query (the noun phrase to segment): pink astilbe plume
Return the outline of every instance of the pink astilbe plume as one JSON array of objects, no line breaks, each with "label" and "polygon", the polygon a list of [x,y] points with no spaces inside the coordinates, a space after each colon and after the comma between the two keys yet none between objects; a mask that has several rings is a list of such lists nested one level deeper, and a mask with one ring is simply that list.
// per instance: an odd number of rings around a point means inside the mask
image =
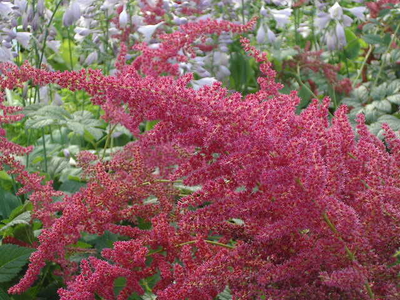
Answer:
[{"label": "pink astilbe plume", "polygon": [[162,41],[156,49],[150,47],[145,43],[135,44],[134,49],[143,52],[131,65],[144,74],[148,76],[158,76],[162,74],[179,75],[179,71],[177,63],[172,63],[173,59],[179,62],[187,61],[188,57],[194,56],[193,44],[196,39],[200,39],[206,35],[215,34],[220,34],[224,32],[242,33],[251,30],[254,26],[257,19],[253,18],[245,25],[233,23],[225,20],[219,21],[209,19],[185,24],[180,26],[180,30],[169,34],[160,35]]},{"label": "pink astilbe plume", "polygon": [[[96,71],[66,72],[51,72],[24,65],[1,79],[0,84],[9,88],[31,78],[40,85],[55,83],[64,88],[85,90],[105,111],[105,118],[112,123],[121,123],[131,130],[138,140],[127,145],[107,162],[86,151],[78,156],[88,184],[77,193],[65,197],[60,206],[61,216],[44,215],[40,205],[54,211],[49,201],[36,202],[44,225],[38,249],[31,257],[28,270],[22,281],[10,289],[9,293],[21,293],[33,283],[46,261],[55,261],[63,267],[66,286],[58,292],[63,300],[95,299],[95,295],[108,299],[127,299],[133,292],[143,294],[142,280],[158,273],[160,279],[152,290],[160,300],[213,299],[228,286],[234,299],[399,299],[398,273],[400,268],[393,255],[400,246],[400,196],[399,141],[389,127],[385,125],[387,146],[369,132],[360,115],[356,136],[347,118],[345,106],[340,107],[332,120],[328,119],[329,100],[315,100],[299,115],[295,114],[299,100],[295,91],[287,95],[279,93],[281,86],[275,82],[275,74],[265,56],[242,39],[245,49],[261,63],[260,91],[245,97],[229,91],[218,83],[195,90],[189,86],[193,76],[143,76],[140,68],[126,66],[115,76],[105,76]],[[66,252],[80,239],[83,232],[101,235],[107,230],[119,235],[122,240],[97,255],[82,261],[79,269],[67,259]],[[188,186],[197,185],[199,189],[188,195],[181,195],[174,184],[181,181]],[[153,130],[139,135],[139,124],[145,120],[159,120]],[[113,280],[124,276],[128,284],[116,297],[113,293]],[[140,219],[152,225],[147,229],[139,229]],[[49,189],[41,188],[45,195],[55,193]]]}]

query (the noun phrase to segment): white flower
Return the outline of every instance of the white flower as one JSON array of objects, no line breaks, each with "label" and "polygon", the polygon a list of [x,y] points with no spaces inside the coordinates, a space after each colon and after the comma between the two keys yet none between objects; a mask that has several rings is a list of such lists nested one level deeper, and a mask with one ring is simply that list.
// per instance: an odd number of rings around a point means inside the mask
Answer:
[{"label": "white flower", "polygon": [[47,42],[46,46],[52,50],[57,53],[58,52],[61,45],[61,41],[57,40],[53,40],[51,41],[47,41]]},{"label": "white flower", "polygon": [[337,23],[336,26],[336,34],[339,44],[339,48],[342,48],[347,45],[345,34],[345,32],[343,26],[339,23]]},{"label": "white flower", "polygon": [[119,16],[119,23],[120,27],[125,28],[127,26],[128,22],[129,16],[126,10],[126,9],[125,5],[122,11]]},{"label": "white flower", "polygon": [[257,31],[256,39],[257,39],[258,44],[263,44],[265,42],[266,38],[266,33],[263,25],[262,23]]},{"label": "white flower", "polygon": [[152,36],[159,26],[163,24],[165,22],[161,22],[159,23],[154,25],[150,25],[140,26],[137,31],[144,35],[144,40],[145,42],[149,42],[150,41]]},{"label": "white flower", "polygon": [[12,61],[13,58],[10,49],[9,49],[5,47],[0,47],[0,62],[7,62]]},{"label": "white flower", "polygon": [[192,80],[191,83],[193,87],[194,90],[197,90],[204,86],[211,86],[214,82],[218,81],[213,77],[207,77],[197,80]]},{"label": "white flower", "polygon": [[133,24],[138,27],[142,25],[143,25],[143,19],[145,19],[141,16],[136,15],[132,16],[132,24]]},{"label": "white flower", "polygon": [[0,14],[4,16],[5,17],[10,13],[12,12],[12,8],[13,4],[9,2],[0,2]]},{"label": "white flower", "polygon": [[286,9],[278,10],[274,9],[270,9],[270,12],[274,18],[277,23],[277,27],[281,28],[285,26],[289,21],[290,15],[291,17],[292,9],[290,8],[284,8]]},{"label": "white flower", "polygon": [[328,11],[330,15],[331,19],[337,20],[341,20],[343,15],[343,10],[341,6],[340,6],[338,2],[336,2]]},{"label": "white flower", "polygon": [[221,75],[223,76],[221,77],[226,77],[230,75],[231,73],[229,69],[225,66],[224,65],[220,65],[219,68],[218,74],[219,73]]},{"label": "white flower", "polygon": [[63,25],[67,27],[72,25],[80,18],[81,14],[81,12],[79,4],[75,1],[74,1],[65,12],[63,18]]},{"label": "white flower", "polygon": [[83,64],[86,66],[90,65],[96,61],[97,61],[98,57],[98,55],[97,51],[93,51],[95,52],[92,52],[88,55]]},{"label": "white flower", "polygon": [[307,24],[303,23],[299,25],[298,32],[303,36],[301,37],[305,38],[311,33],[311,29],[310,28]]},{"label": "white flower", "polygon": [[228,65],[229,61],[229,57],[227,53],[222,52],[218,51],[215,51],[213,55],[213,64],[216,65]]},{"label": "white flower", "polygon": [[16,39],[24,48],[28,48],[29,46],[29,42],[32,34],[28,32],[18,32],[16,35]]},{"label": "white flower", "polygon": [[365,9],[367,8],[359,6],[361,7],[347,8],[345,8],[346,10],[350,12],[359,19],[363,21],[365,20],[365,17],[364,12],[367,10]]},{"label": "white flower", "polygon": [[268,40],[270,43],[274,43],[276,41],[276,37],[275,33],[271,30],[269,29],[271,28],[267,27],[267,32]]},{"label": "white flower", "polygon": [[329,14],[325,13],[326,12],[321,12],[317,14],[317,18],[315,20],[315,26],[316,26],[320,29],[322,29],[326,27],[330,21],[331,20]]}]

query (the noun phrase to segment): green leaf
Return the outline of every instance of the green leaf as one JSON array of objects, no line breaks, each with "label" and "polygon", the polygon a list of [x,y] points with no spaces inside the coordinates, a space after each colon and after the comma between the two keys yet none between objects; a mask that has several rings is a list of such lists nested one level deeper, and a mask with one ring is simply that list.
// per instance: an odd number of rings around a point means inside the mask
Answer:
[{"label": "green leaf", "polygon": [[229,289],[229,287],[226,287],[223,292],[222,292],[217,296],[217,300],[231,300],[232,298],[231,293]]},{"label": "green leaf", "polygon": [[28,258],[35,249],[22,247],[15,245],[10,244],[0,245],[0,282],[7,282],[14,278],[21,270],[24,265],[28,262]]},{"label": "green leaf", "polygon": [[354,35],[353,31],[347,28],[345,31],[346,41],[347,39],[347,45],[344,49],[345,57],[351,60],[354,59],[358,56],[359,50],[360,52],[361,46],[359,40],[355,34]]},{"label": "green leaf", "polygon": [[7,220],[3,220],[3,222],[8,222],[24,212],[29,211],[31,211],[33,208],[33,206],[31,202],[30,201],[26,201],[24,204],[17,207],[12,211],[8,219]]},{"label": "green leaf", "polygon": [[59,188],[60,192],[61,191],[67,192],[72,194],[77,192],[82,187],[86,186],[86,183],[78,181],[72,180],[65,180],[67,181],[63,182]]},{"label": "green leaf", "polygon": [[384,115],[378,118],[378,122],[381,124],[386,123],[395,131],[396,131],[400,130],[400,119],[392,115]]},{"label": "green leaf", "polygon": [[31,161],[32,164],[36,164],[44,160],[44,157],[40,156],[38,156]]},{"label": "green leaf", "polygon": [[39,129],[50,125],[54,125],[57,124],[57,121],[50,119],[46,117],[35,117],[37,118],[27,120],[25,124],[26,128],[29,129]]},{"label": "green leaf", "polygon": [[400,94],[396,94],[394,95],[388,96],[386,99],[392,103],[399,105],[400,105]]},{"label": "green leaf", "polygon": [[35,117],[36,116],[41,116],[59,120],[71,119],[72,117],[65,109],[60,106],[52,105],[46,105],[41,108],[31,115],[31,116]]},{"label": "green leaf", "polygon": [[383,44],[384,42],[380,35],[375,34],[368,34],[363,36],[363,40],[369,44]]},{"label": "green leaf", "polygon": [[387,100],[382,100],[378,101],[374,101],[373,103],[374,103],[376,108],[386,113],[390,113],[392,109],[391,103]]},{"label": "green leaf", "polygon": [[28,128],[39,129],[51,125],[57,125],[64,122],[69,119],[71,119],[71,116],[66,110],[59,106],[53,105],[46,105],[36,110],[32,110],[29,114],[30,119],[28,119],[25,125],[27,129]]},{"label": "green leaf", "polygon": [[354,96],[358,99],[359,99],[363,102],[368,100],[368,90],[365,86],[361,86],[357,88],[353,91]]},{"label": "green leaf", "polygon": [[0,300],[11,300],[11,299],[7,293],[1,288],[0,289]]},{"label": "green leaf", "polygon": [[389,46],[391,39],[391,34],[388,33],[387,32],[383,38],[383,43],[387,46]]},{"label": "green leaf", "polygon": [[78,135],[83,136],[88,142],[93,142],[102,138],[104,130],[97,127],[102,127],[104,123],[99,120],[94,118],[93,114],[88,111],[77,111],[72,115],[73,121],[69,120],[65,123],[68,128],[72,131]]},{"label": "green leaf", "polygon": [[29,225],[31,220],[31,213],[28,211],[26,211],[17,216],[11,220],[10,221],[4,220],[2,221],[7,224],[0,228],[0,232],[6,230],[6,229],[16,225],[21,224]]},{"label": "green leaf", "polygon": [[13,179],[4,171],[0,171],[0,179],[10,181]]},{"label": "green leaf", "polygon": [[84,128],[81,123],[74,121],[70,121],[66,123],[67,127],[68,128],[75,133],[79,135],[83,135],[84,133]]},{"label": "green leaf", "polygon": [[157,123],[160,121],[158,120],[149,120],[151,121],[146,121],[145,128],[145,130],[146,132],[152,130]]},{"label": "green leaf", "polygon": [[45,106],[45,104],[32,104],[25,107],[24,108],[21,113],[28,117],[35,115],[36,112],[41,108]]},{"label": "green leaf", "polygon": [[91,132],[85,129],[84,132],[83,136],[86,141],[93,143],[97,140],[96,139],[91,133]]},{"label": "green leaf", "polygon": [[7,219],[15,208],[22,204],[20,199],[16,196],[7,191],[0,189],[0,215],[2,219]]},{"label": "green leaf", "polygon": [[[60,53],[67,66],[70,67],[72,62],[72,66],[76,66],[74,65],[77,64],[79,55],[78,57],[75,52],[75,45],[73,40],[64,39],[60,47]],[[70,49],[72,53],[72,55],[70,55],[70,54]],[[71,63],[71,59],[72,57],[72,61]]]},{"label": "green leaf", "polygon": [[400,80],[394,80],[390,82],[387,86],[387,95],[392,95],[398,92],[399,92],[400,88]]},{"label": "green leaf", "polygon": [[371,91],[371,97],[375,100],[381,100],[385,98],[386,94],[387,85],[388,84],[384,83],[375,88]]},{"label": "green leaf", "polygon": [[70,160],[64,157],[53,156],[50,161],[49,165],[48,166],[48,172],[52,178],[60,174],[66,169],[70,167],[69,161]]}]

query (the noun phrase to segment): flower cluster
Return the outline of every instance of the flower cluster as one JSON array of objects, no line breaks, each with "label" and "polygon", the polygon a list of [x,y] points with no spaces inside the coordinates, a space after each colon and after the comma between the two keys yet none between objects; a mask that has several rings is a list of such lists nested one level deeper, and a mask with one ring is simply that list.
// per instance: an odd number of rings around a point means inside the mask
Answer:
[{"label": "flower cluster", "polygon": [[[284,66],[296,71],[296,69],[303,71],[305,73],[311,71],[314,73],[322,72],[324,76],[329,84],[334,88],[336,92],[341,93],[347,95],[353,90],[350,78],[341,79],[337,76],[341,66],[339,65],[334,65],[324,62],[322,58],[323,50],[315,51],[310,51],[309,46],[310,45],[306,45],[305,49],[303,50],[298,47],[295,48],[300,53],[292,59],[284,62]],[[315,82],[310,79],[308,81],[312,90],[315,95],[318,95],[319,93]]]},{"label": "flower cluster", "polygon": [[[295,114],[299,100],[295,91],[287,95],[278,92],[283,87],[275,82],[275,74],[265,55],[253,48],[247,39],[242,39],[243,47],[261,64],[260,91],[243,97],[240,93],[229,91],[218,82],[196,89],[189,86],[194,76],[162,76],[158,73],[143,76],[147,71],[141,56],[130,65],[120,67],[115,76],[105,76],[99,71],[53,72],[24,65],[19,69],[11,66],[0,81],[2,87],[13,88],[30,79],[39,86],[53,83],[71,90],[85,90],[92,98],[93,103],[101,105],[108,121],[125,125],[138,139],[106,161],[89,152],[81,153],[78,160],[88,182],[86,187],[56,203],[50,201],[57,194],[49,184],[41,186],[39,181],[28,182],[28,174],[22,170],[20,181],[35,191],[30,197],[44,226],[37,251],[31,255],[29,268],[20,282],[10,289],[9,293],[21,293],[34,282],[47,260],[60,264],[67,286],[59,291],[62,300],[106,298],[114,300],[113,281],[119,277],[126,277],[127,285],[116,298],[125,300],[133,293],[143,294],[142,280],[157,274],[161,277],[152,290],[161,300],[212,299],[228,286],[236,299],[398,299],[400,294],[398,283],[399,265],[394,265],[394,253],[400,246],[400,210],[398,205],[400,198],[400,141],[386,125],[386,145],[369,133],[362,116],[358,118],[357,139],[347,119],[345,105],[339,108],[331,122],[328,117],[329,100],[315,100],[300,114]],[[107,230],[119,234],[120,240],[100,254],[81,261],[80,267],[68,260],[67,251],[86,233],[101,235]],[[165,45],[183,45],[199,34],[230,30],[240,32],[246,27],[207,21],[194,24],[182,25],[183,31],[164,36]],[[139,124],[144,120],[159,120],[153,130],[139,135]],[[198,190],[182,196],[174,184],[180,180],[187,186],[201,186]],[[25,153],[17,145],[7,150],[19,154]],[[170,54],[158,51],[161,63]],[[150,224],[149,228],[139,227],[141,220]],[[0,151],[8,157],[3,146]],[[0,163],[10,163],[7,158]]]}]

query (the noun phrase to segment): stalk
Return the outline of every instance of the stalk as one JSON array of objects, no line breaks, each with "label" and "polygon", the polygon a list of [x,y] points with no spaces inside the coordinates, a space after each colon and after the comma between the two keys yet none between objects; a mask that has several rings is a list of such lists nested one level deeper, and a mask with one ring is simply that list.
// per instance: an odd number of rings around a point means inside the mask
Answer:
[{"label": "stalk", "polygon": [[[390,48],[393,43],[397,33],[400,27],[400,23],[399,23],[396,28],[394,33],[388,46],[384,54],[382,54],[381,58],[382,58],[388,53]],[[373,84],[371,88],[371,90],[376,86],[383,70],[384,65],[384,61],[383,58],[380,67],[380,68]]]}]

